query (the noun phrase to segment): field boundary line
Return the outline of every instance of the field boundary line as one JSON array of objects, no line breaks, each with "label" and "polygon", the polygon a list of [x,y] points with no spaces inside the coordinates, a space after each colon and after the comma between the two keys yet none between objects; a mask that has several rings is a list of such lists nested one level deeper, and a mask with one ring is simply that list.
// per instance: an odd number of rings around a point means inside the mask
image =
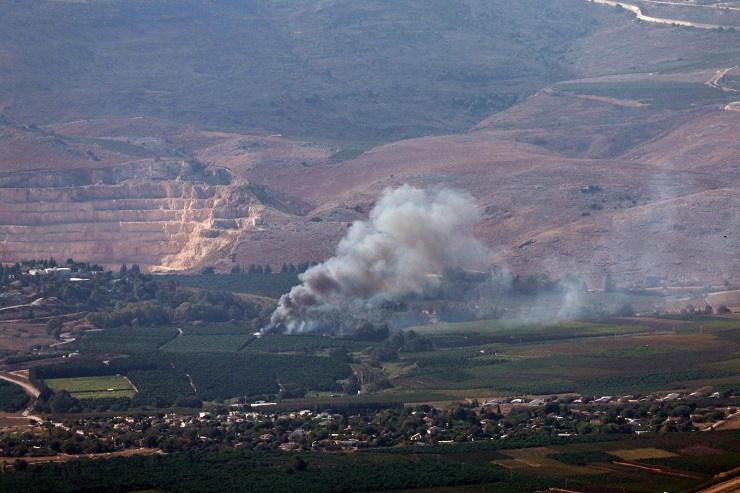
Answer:
[{"label": "field boundary line", "polygon": [[253,336],[251,336],[248,340],[241,345],[236,352],[238,353],[242,351],[254,341],[258,339],[257,337]]},{"label": "field boundary line", "polygon": [[655,473],[665,475],[677,477],[682,477],[690,479],[702,479],[702,476],[695,475],[665,470],[658,467],[653,467],[627,462],[618,461],[614,461],[613,464],[626,467],[635,468],[648,471],[655,472]]},{"label": "field boundary line", "polygon": [[132,382],[128,376],[123,376],[124,379],[130,384],[134,391],[138,394],[139,392],[139,390],[136,385]]},{"label": "field boundary line", "polygon": [[179,326],[174,336],[165,341],[155,349],[160,350],[165,346],[176,339],[183,335],[183,331]]}]

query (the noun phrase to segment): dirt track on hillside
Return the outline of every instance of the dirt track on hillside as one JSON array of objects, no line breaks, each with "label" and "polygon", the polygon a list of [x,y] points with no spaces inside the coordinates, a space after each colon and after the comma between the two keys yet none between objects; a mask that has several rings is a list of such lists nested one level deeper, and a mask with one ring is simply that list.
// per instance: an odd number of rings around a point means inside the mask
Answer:
[{"label": "dirt track on hillside", "polygon": [[116,457],[128,457],[140,455],[140,456],[163,455],[162,449],[148,448],[133,448],[112,452],[81,454],[74,455],[61,453],[53,456],[10,458],[3,458],[4,461],[10,464],[22,459],[31,464],[52,463],[61,463],[81,459],[108,459]]},{"label": "dirt track on hillside", "polygon": [[730,28],[735,26],[726,26],[715,24],[702,23],[683,20],[657,17],[646,15],[639,6],[623,2],[608,0],[587,0],[593,3],[614,7],[620,7],[634,14],[636,18],[642,21],[657,24],[673,26],[689,27],[701,29],[715,29]]},{"label": "dirt track on hillside", "polygon": [[[655,0],[641,0],[645,3],[660,5],[666,5],[690,8],[717,9],[716,4],[709,5],[701,4],[684,3],[675,1]],[[735,7],[723,6],[721,10],[740,11],[740,8]]]},{"label": "dirt track on hillside", "polygon": [[22,387],[25,392],[34,398],[38,398],[40,392],[31,382],[28,376],[28,370],[16,370],[18,371],[6,372],[0,372],[0,379],[4,380]]},{"label": "dirt track on hillside", "polygon": [[731,480],[720,483],[698,491],[695,493],[731,493],[740,491],[740,477]]}]

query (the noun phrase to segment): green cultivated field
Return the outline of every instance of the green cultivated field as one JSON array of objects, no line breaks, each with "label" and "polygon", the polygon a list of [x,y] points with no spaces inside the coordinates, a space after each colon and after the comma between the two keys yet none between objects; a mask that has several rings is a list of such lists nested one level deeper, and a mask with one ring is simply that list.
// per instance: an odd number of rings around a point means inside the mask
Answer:
[{"label": "green cultivated field", "polygon": [[179,398],[186,397],[192,397],[194,393],[183,370],[169,369],[140,371],[135,369],[128,374],[129,379],[135,384],[139,391],[135,399],[135,404],[164,404],[164,405],[176,403]]},{"label": "green cultivated field", "polygon": [[157,280],[161,282],[175,281],[182,286],[210,290],[219,290],[237,293],[243,293],[276,298],[288,291],[295,285],[299,283],[297,273],[251,274],[239,274],[218,274],[206,275],[202,274],[184,275],[172,274],[157,276]]},{"label": "green cultivated field", "polygon": [[[268,451],[255,452],[240,450],[198,451],[152,457],[136,457],[43,465],[33,469],[0,475],[0,490],[5,491],[131,491],[152,490],[193,492],[204,491],[255,491],[292,492],[300,489],[319,493],[411,492],[416,493],[517,493],[543,491],[549,488],[563,488],[570,491],[647,493],[695,491],[711,482],[714,474],[736,467],[740,454],[740,431],[704,433],[681,433],[623,438],[615,436],[577,437],[544,441],[542,437],[448,444],[428,447],[411,447],[362,451],[351,454],[320,454],[312,453],[278,454]],[[662,457],[624,461],[618,454],[646,455]],[[298,471],[291,467],[299,457],[305,468]],[[703,464],[717,464],[707,470]]]},{"label": "green cultivated field", "polygon": [[[306,401],[386,402],[391,403],[440,401],[501,395],[574,393],[601,396],[697,388],[710,385],[718,390],[736,388],[740,377],[740,321],[728,318],[700,317],[692,319],[636,319],[608,322],[527,323],[495,320],[427,325],[412,328],[418,335],[432,340],[432,352],[399,352],[397,357],[372,368],[375,343],[338,337],[271,335],[256,339],[244,325],[235,324],[182,325],[183,334],[179,336],[176,329],[116,329],[86,335],[81,343],[100,352],[129,352],[130,356],[112,359],[108,366],[98,362],[80,361],[35,370],[37,377],[45,380],[53,390],[66,389],[77,398],[132,397],[135,393],[122,377],[101,375],[127,375],[137,388],[136,402],[165,404],[192,397],[204,400],[285,394],[285,398]],[[349,362],[359,371],[375,373],[384,386],[364,391],[361,396],[331,396],[342,392],[341,381],[352,374]]]},{"label": "green cultivated field", "polygon": [[153,352],[177,335],[177,330],[173,327],[149,327],[147,328],[123,328],[111,329],[99,332],[90,332],[83,335],[79,343],[80,349],[87,352],[116,353],[135,354]]},{"label": "green cultivated field", "polygon": [[308,354],[321,351],[326,349],[344,347],[350,352],[359,351],[372,345],[371,343],[336,337],[304,335],[291,335],[272,334],[256,339],[245,347],[245,351],[253,352],[282,353],[298,352]]},{"label": "green cultivated field", "polygon": [[74,397],[80,399],[133,397],[136,393],[132,385],[125,377],[119,376],[97,376],[93,377],[63,378],[50,379],[44,381],[51,390],[57,391],[66,390]]},{"label": "green cultivated field", "polygon": [[654,324],[592,323],[569,322],[549,325],[537,324],[522,325],[504,321],[480,321],[415,327],[414,331],[430,338],[438,349],[429,353],[401,353],[399,361],[384,364],[384,371],[398,389],[429,390],[446,393],[511,394],[543,394],[569,392],[598,395],[700,387],[704,385],[723,384],[740,380],[740,320],[703,318],[692,321],[676,321],[674,331],[672,320],[660,326]]},{"label": "green cultivated field", "polygon": [[649,81],[641,81],[637,82],[630,82],[564,83],[557,86],[559,90],[579,94],[638,101],[662,109],[684,109],[697,104],[727,103],[733,100],[733,95],[700,83],[685,83],[681,82],[661,83]]},{"label": "green cultivated field", "polygon": [[[353,371],[348,363],[336,357],[299,354],[281,354],[222,352],[206,352],[201,347],[201,351],[169,352],[165,351],[114,359],[108,365],[83,360],[34,369],[34,377],[43,379],[52,390],[66,390],[76,397],[94,398],[111,397],[133,397],[136,393],[121,375],[127,375],[140,392],[136,396],[137,403],[158,403],[163,406],[176,402],[181,397],[194,397],[204,400],[224,399],[242,396],[276,395],[281,389],[289,391],[294,395],[301,395],[310,390],[316,391],[337,392],[342,388],[337,381],[347,378]],[[187,378],[187,374],[191,375],[196,393]],[[213,336],[217,341],[221,337],[233,336]]]},{"label": "green cultivated field", "polygon": [[241,351],[255,340],[251,330],[243,324],[221,323],[204,323],[199,325],[187,326],[182,326],[183,335],[176,337],[160,348],[162,351],[174,353],[228,353]]},{"label": "green cultivated field", "polygon": [[408,330],[413,330],[418,334],[441,338],[460,337],[459,345],[465,345],[465,337],[478,337],[482,340],[509,343],[542,341],[583,337],[593,337],[618,334],[618,335],[642,332],[646,331],[647,327],[639,325],[621,325],[572,321],[547,324],[543,323],[526,323],[518,321],[504,320],[482,320],[468,322],[446,323],[413,327]]},{"label": "green cultivated field", "polygon": [[250,335],[231,335],[216,334],[212,335],[184,335],[173,340],[161,348],[163,351],[179,353],[220,353],[237,352],[244,348],[254,337]]}]

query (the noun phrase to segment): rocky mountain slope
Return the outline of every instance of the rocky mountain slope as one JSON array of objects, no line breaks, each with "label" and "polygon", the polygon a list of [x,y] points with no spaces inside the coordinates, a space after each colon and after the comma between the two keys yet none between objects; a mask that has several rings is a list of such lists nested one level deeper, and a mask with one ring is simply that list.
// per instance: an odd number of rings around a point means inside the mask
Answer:
[{"label": "rocky mountain slope", "polygon": [[[241,232],[259,228],[268,209],[277,216],[299,212],[304,205],[251,183],[238,173],[251,166],[259,166],[266,160],[276,166],[281,160],[307,162],[329,156],[330,149],[303,146],[276,138],[200,132],[160,122],[137,119],[132,121],[78,122],[43,129],[2,127],[7,147],[17,150],[19,140],[35,150],[36,161],[19,167],[10,150],[4,160],[0,180],[0,256],[4,262],[21,255],[25,258],[85,258],[93,262],[112,264],[123,262],[138,263],[146,268],[181,269],[196,267],[229,255]],[[217,151],[219,164],[202,162]]]},{"label": "rocky mountain slope", "polygon": [[[559,16],[577,9],[573,22],[593,21],[550,56],[535,56],[557,64],[546,76],[524,63],[529,74],[540,73],[508,104],[471,116],[451,116],[444,103],[436,113],[430,100],[462,97],[472,86],[445,85],[419,99],[408,97],[381,118],[354,103],[397,104],[380,93],[360,95],[336,114],[319,105],[316,112],[297,112],[305,125],[314,116],[318,134],[338,123],[326,118],[356,110],[350,133],[367,141],[282,137],[266,118],[265,131],[250,131],[229,119],[219,119],[229,131],[206,130],[211,118],[222,118],[209,110],[155,111],[151,105],[107,112],[98,100],[64,109],[54,105],[45,124],[35,124],[18,107],[26,92],[7,93],[0,130],[0,261],[8,262],[30,257],[67,257],[110,265],[134,262],[152,270],[195,269],[209,265],[228,271],[234,264],[300,262],[328,257],[350,222],[365,217],[382,189],[406,183],[427,187],[443,185],[470,191],[480,206],[479,234],[493,248],[497,265],[519,272],[548,272],[557,277],[574,273],[596,289],[609,277],[622,285],[726,283],[740,281],[738,222],[740,182],[740,112],[727,110],[738,99],[739,33],[640,24],[626,13],[578,2],[551,2]],[[301,5],[291,14],[287,3],[274,2],[269,9],[282,12],[294,36],[316,36],[300,33],[299,12],[319,27],[346,10],[329,10],[331,2]],[[300,51],[343,88],[359,87],[351,68],[337,65],[317,40]],[[384,16],[378,33],[385,33],[416,3],[407,2],[398,11],[367,8],[353,23]],[[505,15],[483,0],[466,2],[466,8],[481,15],[466,20],[482,29],[480,19]],[[384,134],[392,112],[401,110],[415,123],[396,133]],[[529,32],[522,46],[541,46],[553,32],[538,38],[525,24],[517,24],[511,33]],[[405,93],[396,82],[412,75],[383,68],[393,97]],[[514,79],[500,82],[491,73],[480,81],[503,91]],[[402,139],[405,135],[453,130],[459,133]],[[74,6],[81,19],[102,4]],[[366,133],[355,122],[385,122]],[[374,146],[367,143],[382,134],[392,143]],[[516,67],[516,61],[508,58],[499,66]],[[36,93],[46,98],[61,88]],[[42,14],[50,3],[36,2]],[[138,112],[170,119],[135,116]],[[351,32],[341,31],[340,45]],[[2,59],[7,64],[19,51]],[[109,16],[118,15],[113,2]],[[439,76],[440,66],[428,69]]]}]

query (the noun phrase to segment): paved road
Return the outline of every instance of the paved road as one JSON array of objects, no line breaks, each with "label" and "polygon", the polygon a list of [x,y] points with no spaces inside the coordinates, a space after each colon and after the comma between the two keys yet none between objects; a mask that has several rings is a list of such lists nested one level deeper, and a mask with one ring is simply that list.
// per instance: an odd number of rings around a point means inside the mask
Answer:
[{"label": "paved road", "polygon": [[703,29],[708,29],[733,28],[737,26],[702,23],[684,20],[657,17],[646,15],[639,6],[619,1],[609,0],[586,0],[597,4],[613,7],[620,7],[631,12],[640,20],[646,22],[665,25],[670,25]]}]

